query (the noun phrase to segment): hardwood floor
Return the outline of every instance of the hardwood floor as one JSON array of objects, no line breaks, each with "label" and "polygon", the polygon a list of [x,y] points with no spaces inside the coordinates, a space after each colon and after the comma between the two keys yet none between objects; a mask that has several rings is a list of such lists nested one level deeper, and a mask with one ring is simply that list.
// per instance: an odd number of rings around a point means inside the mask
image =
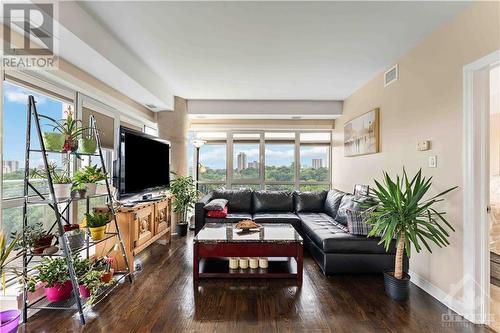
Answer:
[{"label": "hardwood floor", "polygon": [[20,332],[234,332],[433,332],[491,332],[486,328],[465,322],[447,325],[442,323],[442,315],[449,313],[447,308],[417,287],[412,286],[410,301],[401,303],[392,300],[384,295],[382,276],[343,276],[325,277],[312,258],[306,255],[304,261],[304,281],[301,289],[294,286],[292,280],[223,280],[201,281],[197,291],[193,290],[192,275],[192,237],[178,238],[174,236],[171,246],[155,244],[140,256],[144,269],[135,273],[135,280],[132,285],[125,283],[120,286],[105,300],[86,312],[87,324],[83,327],[79,324],[77,315],[68,312],[42,311],[32,316],[26,325],[20,328]]}]

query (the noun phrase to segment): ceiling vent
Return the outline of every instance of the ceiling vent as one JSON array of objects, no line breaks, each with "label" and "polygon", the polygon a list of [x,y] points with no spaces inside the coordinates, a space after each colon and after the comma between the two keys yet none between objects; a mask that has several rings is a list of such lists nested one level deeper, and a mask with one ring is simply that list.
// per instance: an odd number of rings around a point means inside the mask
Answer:
[{"label": "ceiling vent", "polygon": [[386,87],[392,83],[398,80],[398,64],[396,64],[384,73],[384,87]]}]

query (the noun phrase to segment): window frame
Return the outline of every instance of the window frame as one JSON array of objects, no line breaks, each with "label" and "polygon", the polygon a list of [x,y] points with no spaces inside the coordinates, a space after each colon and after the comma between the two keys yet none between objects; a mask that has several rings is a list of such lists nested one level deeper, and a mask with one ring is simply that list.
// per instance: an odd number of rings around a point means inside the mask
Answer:
[{"label": "window frame", "polygon": [[[208,184],[218,184],[227,189],[232,189],[234,185],[258,185],[261,190],[265,189],[269,185],[293,185],[295,190],[299,190],[300,186],[309,185],[324,185],[328,188],[332,188],[332,167],[333,131],[324,129],[318,130],[226,130],[218,129],[217,132],[226,132],[226,140],[220,138],[213,140],[203,137],[207,144],[226,144],[226,181],[200,181],[199,185]],[[234,139],[234,134],[259,134],[259,148],[260,152],[259,169],[259,179],[242,179],[233,177],[234,161],[234,144],[244,143],[245,139]],[[273,181],[265,179],[265,150],[266,144],[274,144],[272,143],[294,144],[294,164],[295,168],[293,181]],[[302,145],[319,146],[328,146],[328,179],[324,181],[320,181],[308,182],[300,180],[300,148]],[[330,140],[321,140],[300,142],[300,133],[330,133]],[[265,133],[294,133],[294,139],[265,139]],[[198,138],[199,133],[209,132],[210,130],[197,129],[192,131],[194,140]],[[193,171],[197,167],[196,162],[196,152],[194,149],[193,166]],[[251,139],[247,141],[255,142],[256,139]]]}]

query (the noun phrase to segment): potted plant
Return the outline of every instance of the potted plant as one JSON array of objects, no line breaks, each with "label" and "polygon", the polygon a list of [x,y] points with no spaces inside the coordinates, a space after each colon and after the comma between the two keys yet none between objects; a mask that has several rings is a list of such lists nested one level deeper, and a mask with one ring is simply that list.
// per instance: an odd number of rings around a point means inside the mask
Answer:
[{"label": "potted plant", "polygon": [[97,146],[97,141],[94,136],[92,132],[96,129],[90,129],[90,131],[91,131],[87,137],[83,137],[79,139],[78,149],[79,153],[88,154],[93,154],[96,152]]},{"label": "potted plant", "polygon": [[56,302],[65,300],[71,297],[72,285],[69,276],[68,268],[64,257],[58,257],[54,258],[50,257],[44,257],[39,265],[34,268],[39,272],[36,275],[28,277],[27,284],[29,292],[34,292],[35,288],[38,283],[43,283],[46,296],[49,302]]},{"label": "potted plant", "polygon": [[189,210],[193,208],[197,200],[198,196],[194,179],[190,176],[181,176],[174,172],[172,172],[175,178],[170,183],[170,191],[174,197],[173,204],[173,212],[180,214],[180,221],[177,222],[176,229],[176,233],[180,236],[185,236],[187,233],[188,224],[187,215]]},{"label": "potted plant", "polygon": [[[48,167],[48,171],[52,178],[54,189],[54,193],[57,200],[65,199],[71,197],[72,180],[68,174],[65,170],[59,169],[55,163],[49,163]],[[47,179],[48,176],[46,171],[42,168],[35,168],[30,171],[30,178],[36,178]]]},{"label": "potted plant", "polygon": [[17,241],[16,248],[17,249],[24,247],[27,248],[31,248],[33,253],[38,254],[42,254],[45,249],[51,246],[54,234],[47,232],[44,228],[42,222],[35,222],[37,223],[27,225],[24,232],[25,236],[24,241],[20,233],[14,233],[12,237],[20,239]]},{"label": "potted plant", "polygon": [[76,172],[74,176],[74,180],[76,184],[84,184],[88,196],[95,195],[96,191],[97,183],[106,179],[107,179],[107,175],[102,171],[104,170],[96,165],[92,166],[87,166],[80,169]]},{"label": "potted plant", "polygon": [[77,196],[78,198],[82,199],[86,197],[86,189],[85,184],[77,183],[73,183],[72,190],[72,195],[73,197]]},{"label": "potted plant", "polygon": [[422,245],[432,253],[429,243],[433,243],[440,247],[449,245],[448,239],[449,235],[447,229],[454,230],[445,217],[445,213],[434,208],[435,204],[444,200],[442,197],[458,187],[453,187],[429,198],[424,198],[432,185],[432,177],[428,178],[423,177],[420,169],[411,181],[403,168],[403,177],[397,176],[394,180],[384,171],[384,180],[382,184],[375,180],[376,187],[370,189],[370,201],[361,206],[371,206],[372,210],[365,222],[371,226],[369,237],[381,237],[380,244],[384,244],[386,252],[395,238],[397,243],[394,271],[384,272],[384,281],[386,294],[395,300],[404,300],[408,298],[410,276],[403,272],[403,258],[405,253],[410,258],[412,244],[417,252],[422,251]]},{"label": "potted plant", "polygon": [[[2,282],[2,288],[5,292],[5,282],[6,280],[5,275],[9,270],[15,273],[15,270],[8,267],[8,265],[14,258],[10,255],[16,246],[19,236],[18,236],[11,240],[10,244],[7,244],[7,238],[3,230],[0,230],[0,278]],[[18,327],[21,313],[18,309],[11,309],[9,310],[4,310],[0,311],[0,332],[17,332]]]},{"label": "potted plant", "polygon": [[113,275],[114,273],[114,269],[112,268],[113,258],[108,256],[109,255],[104,255],[106,256],[99,257],[95,260],[92,266],[92,269],[98,271],[102,272],[101,279],[104,283],[110,283]]},{"label": "potted plant", "polygon": [[104,213],[100,212],[95,212],[91,214],[87,213],[86,218],[87,227],[89,228],[91,235],[92,240],[96,241],[100,240],[105,237],[105,233],[106,227],[110,220],[110,215],[108,212]]},{"label": "potted plant", "polygon": [[56,120],[48,116],[40,115],[40,118],[44,118],[52,122],[47,126],[51,126],[54,132],[59,132],[63,137],[64,142],[62,149],[63,152],[73,152],[77,150],[78,146],[78,136],[81,135],[85,128],[81,127],[81,121],[73,119],[73,112],[69,106],[65,112],[66,116],[66,119]]},{"label": "potted plant", "polygon": [[44,132],[43,135],[43,139],[44,145],[46,150],[51,151],[62,151],[64,144],[64,136],[62,133],[52,132]]},{"label": "potted plant", "polygon": [[85,243],[85,231],[82,229],[80,229],[78,224],[70,224],[64,226],[65,233],[63,234],[66,236],[70,249],[74,251],[82,247]]},{"label": "potted plant", "polygon": [[79,285],[80,294],[82,297],[87,299],[85,304],[91,305],[95,301],[97,296],[100,289],[108,284],[102,280],[103,273],[100,271],[94,270],[90,270],[82,277],[80,287]]}]

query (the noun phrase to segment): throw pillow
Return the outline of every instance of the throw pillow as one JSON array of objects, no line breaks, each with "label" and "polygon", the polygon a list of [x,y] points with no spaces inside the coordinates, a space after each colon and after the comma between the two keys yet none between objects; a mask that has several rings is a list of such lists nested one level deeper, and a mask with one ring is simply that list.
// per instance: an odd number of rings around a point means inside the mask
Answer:
[{"label": "throw pillow", "polygon": [[208,211],[223,211],[226,206],[228,202],[228,200],[224,199],[213,199],[204,206],[204,209]]},{"label": "throw pillow", "polygon": [[368,197],[362,196],[358,196],[347,194],[342,197],[335,219],[338,222],[344,225],[347,225],[347,214],[346,212],[348,209],[353,210],[361,210],[360,203],[370,199]]},{"label": "throw pillow", "polygon": [[348,232],[354,235],[360,235],[367,236],[371,230],[371,226],[363,222],[368,218],[371,211],[369,208],[369,210],[359,211],[347,209],[346,211],[347,215],[347,224]]},{"label": "throw pillow", "polygon": [[222,210],[209,210],[206,215],[207,217],[212,218],[226,218],[228,214],[228,210],[227,206]]}]

